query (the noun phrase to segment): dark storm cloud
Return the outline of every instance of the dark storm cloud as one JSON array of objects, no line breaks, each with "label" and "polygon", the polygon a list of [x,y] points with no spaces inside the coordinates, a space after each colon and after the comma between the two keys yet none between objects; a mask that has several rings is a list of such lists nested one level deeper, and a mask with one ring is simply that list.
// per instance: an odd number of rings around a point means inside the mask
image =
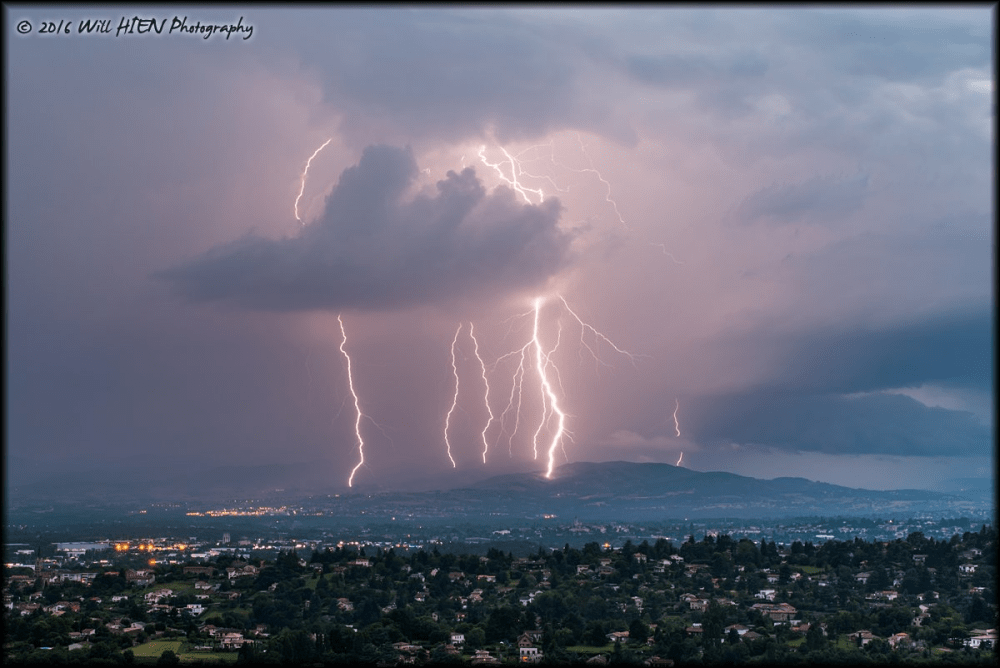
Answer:
[{"label": "dark storm cloud", "polygon": [[933,317],[892,327],[812,331],[792,336],[778,336],[762,346],[784,351],[779,355],[784,360],[776,363],[775,375],[761,389],[772,391],[857,393],[916,386],[927,383],[987,390],[992,385],[993,363],[993,314],[985,309],[972,312],[938,314]]},{"label": "dark storm cloud", "polygon": [[946,14],[928,12],[922,15],[910,15],[888,12],[873,12],[865,14],[845,14],[834,11],[794,14],[793,40],[802,40],[815,49],[822,49],[829,67],[850,74],[903,82],[918,82],[940,77],[955,69],[988,66],[992,59],[989,39],[983,38],[991,29],[985,21],[979,35],[970,25],[950,23]]},{"label": "dark storm cloud", "polygon": [[444,12],[437,10],[356,10],[336,12],[332,22],[330,12],[317,13],[315,21],[296,21],[297,51],[306,66],[320,74],[326,99],[344,115],[345,135],[372,123],[400,130],[406,139],[435,138],[451,141],[482,136],[492,130],[501,142],[540,136],[566,127],[592,128],[610,113],[611,107],[598,96],[587,95],[580,81],[586,56],[568,31],[553,34],[553,29],[512,16],[491,12]]},{"label": "dark storm cloud", "polygon": [[366,148],[359,164],[344,171],[319,221],[305,227],[299,236],[274,240],[250,235],[162,273],[188,300],[224,302],[252,309],[281,311],[348,308],[374,310],[399,308],[463,297],[498,297],[541,284],[565,266],[572,236],[559,228],[560,203],[552,198],[539,205],[523,205],[512,190],[500,187],[488,195],[471,167],[438,182],[435,196],[420,194],[408,200],[405,194],[419,172],[411,151],[382,145]]},{"label": "dark storm cloud", "polygon": [[776,222],[816,222],[839,219],[861,208],[869,192],[867,175],[862,174],[847,178],[827,176],[817,176],[803,182],[768,186],[749,195],[739,207],[738,216],[743,221],[767,218]]},{"label": "dark storm cloud", "polygon": [[715,397],[712,401],[711,418],[693,428],[699,442],[707,444],[735,443],[787,450],[843,454],[888,454],[906,456],[951,456],[988,455],[992,447],[991,431],[970,413],[926,406],[907,396],[892,394],[878,394],[862,396],[808,395],[793,393],[773,394],[755,392],[746,394]]},{"label": "dark storm cloud", "polygon": [[793,450],[851,454],[867,453],[924,456],[986,455],[992,446],[991,430],[971,413],[929,407],[909,397],[890,392],[899,388],[915,388],[927,384],[992,392],[993,347],[992,314],[984,310],[971,313],[947,314],[890,328],[818,331],[773,339],[769,345],[782,352],[775,355],[772,378],[746,389],[703,398],[699,406],[689,409],[687,426],[698,442],[709,444],[739,443]]},{"label": "dark storm cloud", "polygon": [[735,55],[719,57],[715,56],[665,53],[653,56],[647,55],[631,56],[626,59],[625,66],[629,74],[643,83],[663,88],[682,88],[701,87],[707,84],[719,84],[725,80],[730,83],[743,79],[754,79],[765,75],[769,68],[769,62],[761,55],[747,50]]}]

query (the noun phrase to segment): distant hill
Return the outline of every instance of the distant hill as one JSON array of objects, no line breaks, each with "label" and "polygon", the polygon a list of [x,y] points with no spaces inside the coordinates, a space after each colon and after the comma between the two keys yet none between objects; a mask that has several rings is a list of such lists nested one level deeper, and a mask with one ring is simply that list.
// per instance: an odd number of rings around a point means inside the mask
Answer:
[{"label": "distant hill", "polygon": [[[371,518],[399,516],[477,520],[481,518],[534,518],[550,515],[565,518],[639,521],[672,518],[771,518],[812,515],[866,516],[891,514],[932,513],[954,515],[985,508],[981,495],[914,490],[871,491],[788,477],[765,480],[723,472],[700,472],[668,464],[617,462],[598,463],[576,462],[557,467],[549,480],[540,472],[499,475],[455,489],[417,492],[366,489],[345,494],[342,489],[333,490],[320,465],[238,466],[214,468],[190,467],[184,474],[163,471],[101,472],[57,477],[31,485],[30,494],[10,490],[10,501],[26,503],[40,502],[111,503],[127,501],[213,502],[229,498],[280,498],[287,502],[319,494],[331,505],[330,513]],[[340,491],[334,501],[329,492]]]},{"label": "distant hill", "polygon": [[870,491],[787,477],[765,480],[721,472],[704,473],[668,464],[618,462],[596,463],[577,462],[558,467],[550,480],[540,473],[500,475],[468,487],[445,491],[414,493],[389,493],[341,498],[345,512],[354,513],[364,508],[368,516],[405,514],[417,517],[539,517],[551,514],[562,518],[639,520],[672,518],[768,518],[813,515],[878,515],[888,513],[946,512],[950,514],[981,508],[981,503],[956,495],[918,490]]}]

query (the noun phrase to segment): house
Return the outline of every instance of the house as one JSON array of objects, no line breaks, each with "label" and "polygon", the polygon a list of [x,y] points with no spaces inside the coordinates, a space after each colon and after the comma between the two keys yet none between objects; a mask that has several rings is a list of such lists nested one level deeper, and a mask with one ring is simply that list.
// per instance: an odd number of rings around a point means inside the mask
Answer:
[{"label": "house", "polygon": [[464,645],[465,639],[464,633],[452,633],[450,637],[450,644],[457,646]]},{"label": "house", "polygon": [[900,632],[890,636],[887,640],[890,646],[894,649],[912,647],[913,643],[908,634]]},{"label": "house", "polygon": [[992,629],[982,633],[978,634],[964,640],[963,644],[973,649],[982,648],[995,648],[997,643],[997,634],[996,630]]},{"label": "house", "polygon": [[536,648],[532,647],[521,647],[519,650],[519,661],[522,663],[539,663],[542,659],[542,652]]},{"label": "house", "polygon": [[227,577],[231,580],[240,577],[255,577],[258,575],[259,569],[252,565],[248,564],[243,566],[231,566],[226,569]]},{"label": "house", "polygon": [[773,601],[776,595],[776,589],[761,589],[758,593],[754,595],[756,599],[757,598],[762,599],[769,601]]},{"label": "house", "polygon": [[774,623],[786,623],[790,621],[794,615],[798,612],[796,608],[786,603],[780,603],[776,604],[768,603],[759,603],[753,605],[750,609],[770,618]]},{"label": "house", "polygon": [[857,644],[862,647],[866,645],[877,637],[868,630],[860,630],[855,633],[851,635],[853,635]]},{"label": "house", "polygon": [[500,663],[499,659],[490,655],[488,651],[484,650],[477,650],[474,655],[471,661],[471,665],[497,665]]},{"label": "house", "polygon": [[159,589],[155,591],[146,593],[144,597],[146,604],[157,604],[163,599],[169,598],[173,596],[173,591],[169,589]]},{"label": "house", "polygon": [[126,583],[139,587],[149,586],[155,582],[155,575],[151,572],[147,570],[137,570],[127,569],[125,572]]},{"label": "house", "polygon": [[223,649],[240,649],[247,641],[241,632],[230,631],[221,635],[220,642],[220,647]]},{"label": "house", "polygon": [[960,564],[959,569],[960,573],[968,575],[969,574],[973,574],[976,570],[978,564]]}]

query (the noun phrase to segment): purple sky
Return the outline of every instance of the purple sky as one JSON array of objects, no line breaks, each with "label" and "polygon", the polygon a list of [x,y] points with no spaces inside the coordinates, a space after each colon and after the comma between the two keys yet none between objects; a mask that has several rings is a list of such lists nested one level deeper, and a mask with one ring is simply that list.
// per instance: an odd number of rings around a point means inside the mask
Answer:
[{"label": "purple sky", "polygon": [[[869,488],[938,487],[951,478],[991,476],[993,471],[994,17],[993,9],[304,9],[42,9],[7,6],[6,437],[9,476],[15,483],[55,473],[151,465],[304,464],[340,492],[360,458],[338,314],[345,324],[366,459],[353,481],[358,488],[455,484],[511,470],[543,469],[569,461],[655,461],[770,478],[785,475]],[[253,35],[113,35],[122,16],[252,26]],[[539,353],[570,437],[554,442],[559,421],[535,368]],[[76,35],[80,19],[112,19],[112,35]],[[526,362],[516,434],[514,378],[523,346]],[[489,416],[469,322],[474,327],[490,390]],[[73,20],[70,35],[37,34],[41,23]],[[537,297],[540,348],[531,345]],[[35,29],[22,37],[12,27],[24,19]],[[305,162],[326,140],[303,182]]]}]

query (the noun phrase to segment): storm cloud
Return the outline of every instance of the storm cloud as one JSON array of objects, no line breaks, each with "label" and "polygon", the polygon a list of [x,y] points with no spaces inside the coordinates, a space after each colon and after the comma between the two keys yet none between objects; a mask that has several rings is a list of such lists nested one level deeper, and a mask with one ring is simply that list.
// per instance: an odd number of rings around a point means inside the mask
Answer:
[{"label": "storm cloud", "polygon": [[522,203],[512,189],[501,187],[488,194],[471,166],[458,173],[451,171],[436,186],[436,193],[406,196],[419,172],[411,150],[374,145],[366,149],[358,165],[345,169],[319,220],[304,227],[299,236],[274,240],[252,235],[212,250],[188,263],[163,272],[160,276],[174,283],[181,294],[192,301],[222,301],[250,309],[280,311],[327,309],[389,310],[461,298],[497,299],[530,287],[538,287],[566,266],[572,235],[559,228],[561,205],[553,197],[537,205]]}]

